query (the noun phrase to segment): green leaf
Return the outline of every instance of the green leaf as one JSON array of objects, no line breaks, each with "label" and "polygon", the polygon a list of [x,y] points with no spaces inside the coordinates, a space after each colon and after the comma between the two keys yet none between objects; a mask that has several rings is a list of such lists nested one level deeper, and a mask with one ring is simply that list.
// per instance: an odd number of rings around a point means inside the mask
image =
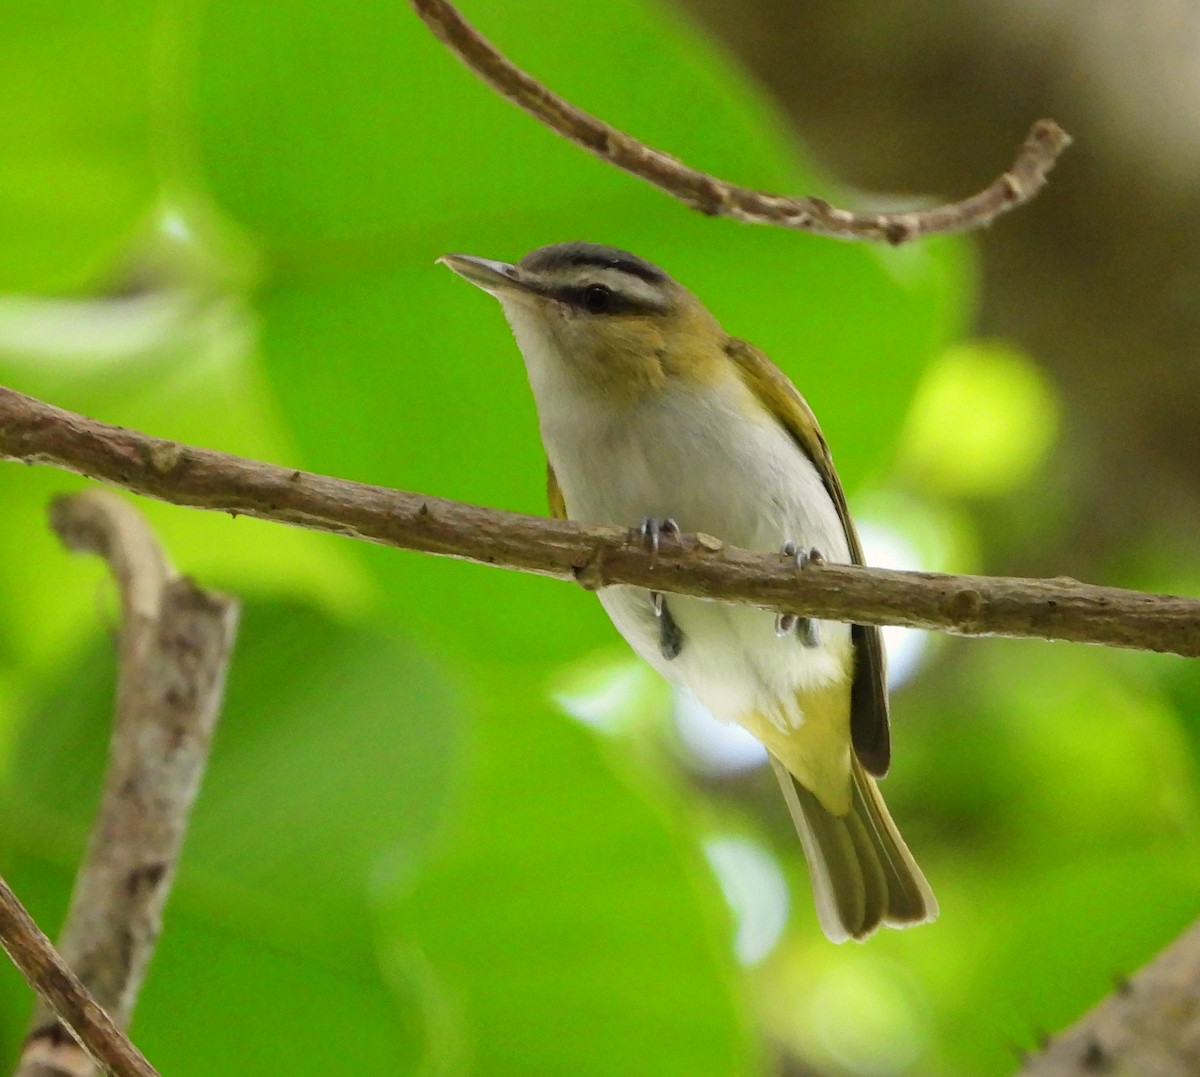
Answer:
[{"label": "green leaf", "polygon": [[82,288],[108,267],[151,206],[155,185],[150,156],[150,75],[152,23],[155,5],[149,0],[115,4],[90,0],[69,4],[47,4],[39,0],[10,0],[5,4],[0,49],[0,231],[0,291],[53,291]]},{"label": "green leaf", "polygon": [[[581,1041],[594,1043],[576,1073],[626,1073],[639,1058],[657,1074],[737,1074],[749,1072],[750,1047],[734,989],[728,925],[717,887],[682,831],[614,777],[589,733],[547,712],[542,689],[505,678],[522,704],[487,711],[472,731],[472,778],[450,827],[445,821],[459,744],[455,706],[435,674],[408,650],[369,633],[341,628],[303,607],[278,605],[248,609],[211,762],[194,816],[160,954],[149,979],[136,1032],[164,1070],[227,1073],[232,1059],[261,1057],[316,1000],[331,996],[326,1012],[301,1021],[300,1043],[278,1048],[292,1072],[326,1072],[333,1047],[315,1045],[340,1023],[345,1061],[375,1072],[390,1058],[428,1053],[446,1033],[435,999],[447,990],[469,1003],[455,1014],[454,1031],[472,1045],[480,1073],[557,1071]],[[0,821],[18,877],[49,927],[65,907],[67,873],[81,852],[103,767],[114,671],[108,650],[94,650],[48,688],[14,750],[0,801]]]},{"label": "green leaf", "polygon": [[433,1053],[445,1074],[568,1073],[598,1077],[643,1073],[713,1077],[756,1072],[755,1056],[733,978],[731,927],[715,881],[702,866],[698,850],[664,814],[623,786],[606,764],[592,734],[547,711],[541,692],[528,686],[510,702],[487,710],[478,724],[476,766],[451,845],[414,887],[398,885],[384,898],[382,924],[398,978],[418,983],[441,999]]},{"label": "green leaf", "polygon": [[[362,963],[353,970],[328,968],[308,953],[292,953],[181,908],[175,900],[168,907],[161,936],[129,1033],[158,1071],[178,1077],[210,1077],[214,1074],[245,1075],[278,1071],[296,1075],[340,1073],[411,1073],[419,1057],[423,1038],[416,1000],[396,997],[395,985],[384,984],[373,962]],[[8,855],[4,874],[40,925],[53,929],[63,914],[71,881],[70,873],[33,855]],[[10,1069],[14,1067],[33,995],[8,961],[0,965],[0,1055]]]},{"label": "green leaf", "polygon": [[[262,603],[246,609],[208,772],[194,813],[177,887],[177,902],[295,953],[315,953],[339,966],[359,965],[372,948],[366,915],[368,888],[381,864],[415,871],[435,842],[452,787],[460,734],[458,705],[435,670],[408,647],[373,632],[338,625],[306,606]],[[78,859],[96,803],[108,740],[115,670],[108,650],[92,649],[82,661],[64,664],[61,679],[45,689],[13,748],[0,806],[11,843],[68,867]],[[64,760],[69,760],[71,781],[63,781]]]},{"label": "green leaf", "polygon": [[[338,244],[371,237],[381,243],[372,256],[387,256],[399,237],[455,217],[476,219],[523,202],[544,212],[629,191],[640,183],[591,158],[527,117],[471,76],[405,5],[391,0],[362,0],[350,6],[323,0],[270,0],[253,4],[216,0],[206,6],[197,32],[194,84],[185,89],[206,182],[224,207],[269,245],[322,265],[354,263],[371,252],[341,249]],[[787,177],[777,136],[754,145],[753,129],[767,112],[738,78],[720,77],[714,53],[698,36],[680,32],[658,8],[628,0],[606,4],[601,34],[591,11],[541,0],[514,5],[492,1],[473,5],[470,13],[516,57],[566,92],[579,91],[581,103],[595,106],[703,166],[738,168],[749,182],[780,183]],[[645,54],[657,56],[654,94],[644,92]],[[705,123],[679,125],[678,108],[685,102]]]},{"label": "green leaf", "polygon": [[[0,361],[0,382],[61,406],[136,430],[269,461],[288,462],[293,455],[270,408],[270,394],[246,370],[228,362],[208,366],[202,347],[194,341],[156,356],[154,362],[111,365],[13,359]],[[97,597],[113,594],[108,571],[98,559],[70,555],[47,526],[46,506],[52,498],[90,485],[76,475],[49,467],[19,467],[9,464],[1,477],[5,512],[0,513],[0,549],[9,548],[15,555],[0,559],[0,654],[11,654],[23,678],[47,662],[62,661],[87,634],[96,617]],[[316,602],[342,615],[370,610],[378,588],[359,563],[356,545],[336,536],[134,498],[175,565],[210,586],[246,597],[283,597]]]}]

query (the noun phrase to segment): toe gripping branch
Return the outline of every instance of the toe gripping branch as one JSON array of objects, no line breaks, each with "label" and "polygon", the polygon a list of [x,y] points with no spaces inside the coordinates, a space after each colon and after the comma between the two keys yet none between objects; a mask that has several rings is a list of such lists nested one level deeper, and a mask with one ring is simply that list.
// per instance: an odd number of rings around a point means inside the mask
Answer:
[{"label": "toe gripping branch", "polygon": [[[783,613],[776,616],[775,625],[776,636],[783,637],[794,632],[804,647],[817,647],[820,642],[819,623],[812,618]],[[781,551],[784,556],[793,558],[797,569],[803,570],[809,564],[819,565],[824,563],[824,556],[814,547],[802,552],[792,541],[786,541]]]},{"label": "toe gripping branch", "polygon": [[[683,647],[683,635],[678,625],[672,616],[661,592],[651,591],[650,596],[654,613],[659,623],[659,647],[664,658],[670,661],[678,657]],[[645,518],[638,529],[643,541],[653,554],[658,554],[662,535],[679,535],[680,529],[675,520],[668,518],[660,520],[656,518]]]}]

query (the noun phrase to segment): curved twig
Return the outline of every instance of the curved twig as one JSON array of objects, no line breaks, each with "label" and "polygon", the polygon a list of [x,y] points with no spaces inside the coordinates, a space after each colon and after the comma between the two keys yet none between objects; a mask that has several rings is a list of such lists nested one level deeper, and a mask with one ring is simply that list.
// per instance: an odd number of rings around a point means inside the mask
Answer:
[{"label": "curved twig", "polygon": [[[109,491],[96,489],[56,500],[51,507],[51,524],[68,548],[104,557],[116,578],[122,605],[115,715],[103,795],[58,944],[61,960],[73,970],[93,1007],[103,1007],[116,1030],[127,1027],[159,934],[162,915],[219,710],[239,607],[233,598],[202,590],[173,570],[146,521],[127,500]],[[43,993],[32,1019],[16,1077],[92,1077],[99,1072],[67,1031],[73,1027],[107,1071],[142,1075],[151,1071],[143,1058],[136,1065],[110,1053],[112,1040],[101,1050],[88,1042],[74,1021],[82,1005],[63,1010],[60,999]]]},{"label": "curved twig", "polygon": [[50,525],[70,551],[95,554],[107,562],[116,581],[121,598],[123,624],[130,625],[137,619],[154,620],[162,608],[165,589],[170,581],[177,576],[146,520],[128,501],[105,491],[89,491],[83,494],[54,499],[50,507]]},{"label": "curved twig", "polygon": [[0,456],[69,470],[175,504],[245,515],[404,548],[577,581],[589,589],[620,583],[818,617],[867,624],[894,624],[961,634],[1045,638],[1200,656],[1200,600],[1086,585],[1073,580],[1001,578],[896,571],[830,563],[797,572],[790,559],[738,550],[705,535],[682,536],[653,554],[623,530],[508,513],[299,471],[164,440],[89,419],[0,387]]},{"label": "curved twig", "polygon": [[665,152],[650,147],[568,102],[512,63],[463,18],[448,0],[409,0],[418,14],[440,40],[499,94],[521,107],[549,128],[606,161],[657,186],[704,214],[730,217],[748,223],[772,224],[836,238],[879,241],[897,245],[926,235],[964,231],[986,226],[996,217],[1031,200],[1041,190],[1060,153],[1070,144],[1070,137],[1053,119],[1035,122],[1010,168],[982,191],[963,200],[928,209],[885,214],[842,210],[819,198],[776,195],[733,184],[690,167]]}]

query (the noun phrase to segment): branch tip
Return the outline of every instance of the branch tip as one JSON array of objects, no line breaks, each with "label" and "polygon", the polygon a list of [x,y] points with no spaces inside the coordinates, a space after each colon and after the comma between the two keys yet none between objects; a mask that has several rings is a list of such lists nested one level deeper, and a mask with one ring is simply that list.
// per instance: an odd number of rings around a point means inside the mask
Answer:
[{"label": "branch tip", "polygon": [[449,0],[409,0],[431,31],[462,61],[501,96],[519,106],[545,126],[607,162],[658,187],[689,207],[711,216],[725,216],[748,223],[769,224],[849,240],[865,240],[898,245],[926,235],[959,232],[985,227],[997,217],[1032,199],[1044,185],[1049,172],[1072,139],[1052,118],[1036,121],[1018,152],[1012,168],[975,196],[934,208],[891,214],[863,213],[836,208],[822,198],[781,196],[733,184],[690,167],[669,154],[651,147],[574,106],[518,67],[467,22]]}]

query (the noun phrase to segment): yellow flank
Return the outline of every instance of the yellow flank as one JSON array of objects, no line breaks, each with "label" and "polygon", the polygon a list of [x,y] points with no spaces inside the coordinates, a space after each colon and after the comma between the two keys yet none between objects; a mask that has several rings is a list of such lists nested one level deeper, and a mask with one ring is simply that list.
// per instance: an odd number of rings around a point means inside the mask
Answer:
[{"label": "yellow flank", "polygon": [[550,510],[553,518],[564,520],[569,518],[564,497],[558,482],[552,466],[547,462],[547,497]]},{"label": "yellow flank", "polygon": [[722,382],[729,375],[729,362],[720,345],[725,335],[713,316],[699,302],[680,306],[672,317],[669,331],[664,334],[664,347],[659,357],[663,372],[672,383],[713,386]]},{"label": "yellow flank", "polygon": [[851,743],[849,726],[851,682],[848,677],[839,683],[797,694],[797,702],[804,719],[798,727],[785,730],[755,711],[740,716],[738,722],[760,741],[788,770],[802,786],[812,792],[827,810],[837,816],[845,816],[851,808]]},{"label": "yellow flank", "polygon": [[[608,318],[594,323],[586,336],[575,334],[558,342],[571,355],[577,370],[592,380],[609,402],[631,405],[647,395],[677,384],[713,385],[728,375],[729,361],[718,344],[724,336],[712,315],[698,303],[681,306],[670,320],[639,315]],[[554,330],[563,335],[572,326],[556,325]]]}]

